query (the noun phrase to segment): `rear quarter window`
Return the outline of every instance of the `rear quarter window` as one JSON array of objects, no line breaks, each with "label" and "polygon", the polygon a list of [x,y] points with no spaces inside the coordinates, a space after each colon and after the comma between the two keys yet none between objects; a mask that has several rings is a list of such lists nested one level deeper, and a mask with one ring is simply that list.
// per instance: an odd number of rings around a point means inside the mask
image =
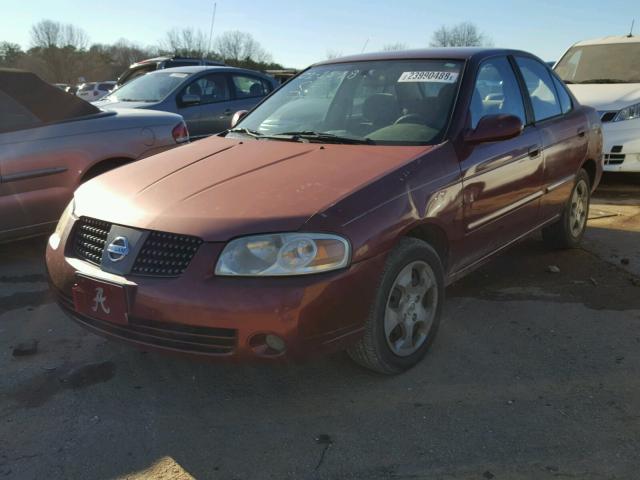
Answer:
[{"label": "rear quarter window", "polygon": [[3,112],[0,116],[0,133],[35,127],[41,124],[40,120],[36,117],[26,108],[13,98],[1,91],[0,92],[0,112]]},{"label": "rear quarter window", "polygon": [[560,81],[552,75],[552,78],[557,92],[563,115],[564,114],[570,111],[573,107],[572,101],[570,96],[566,89],[564,83]]}]

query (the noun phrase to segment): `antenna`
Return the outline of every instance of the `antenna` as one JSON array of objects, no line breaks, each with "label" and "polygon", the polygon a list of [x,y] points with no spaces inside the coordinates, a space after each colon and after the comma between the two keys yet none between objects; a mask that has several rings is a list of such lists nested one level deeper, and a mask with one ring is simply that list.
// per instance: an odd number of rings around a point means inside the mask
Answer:
[{"label": "antenna", "polygon": [[633,38],[633,32],[635,21],[635,19],[633,19],[631,25],[630,31],[627,37],[631,38],[632,36]]},{"label": "antenna", "polygon": [[363,54],[369,42],[370,38],[367,38],[363,46],[361,54],[362,52]]},{"label": "antenna", "polygon": [[207,51],[210,56],[211,50],[212,37],[213,31],[215,18],[216,14],[217,4],[218,3],[214,2],[213,11],[211,20],[210,31],[208,46],[208,47]]}]

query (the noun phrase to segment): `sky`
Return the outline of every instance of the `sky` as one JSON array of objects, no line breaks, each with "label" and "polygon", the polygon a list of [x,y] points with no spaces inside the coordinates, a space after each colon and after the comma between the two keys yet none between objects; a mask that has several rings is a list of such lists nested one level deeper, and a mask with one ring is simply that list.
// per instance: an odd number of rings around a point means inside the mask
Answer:
[{"label": "sky", "polygon": [[627,34],[634,16],[637,24],[636,32],[640,35],[640,0],[513,0],[509,2],[502,0],[314,0],[172,0],[111,0],[104,2],[33,0],[21,1],[0,0],[0,41],[10,41],[29,48],[31,25],[45,18],[75,25],[85,30],[91,42],[108,43],[124,38],[144,46],[158,44],[169,29],[190,27],[200,29],[209,35],[213,6],[217,4],[213,36],[229,30],[241,30],[252,34],[277,62],[287,67],[301,68],[326,58],[329,51],[344,54],[379,51],[386,44],[401,42],[411,48],[427,48],[433,31],[443,25],[451,25],[463,21],[472,21],[493,41],[494,46],[528,50],[546,61],[557,60],[569,46],[580,40],[610,35]]}]

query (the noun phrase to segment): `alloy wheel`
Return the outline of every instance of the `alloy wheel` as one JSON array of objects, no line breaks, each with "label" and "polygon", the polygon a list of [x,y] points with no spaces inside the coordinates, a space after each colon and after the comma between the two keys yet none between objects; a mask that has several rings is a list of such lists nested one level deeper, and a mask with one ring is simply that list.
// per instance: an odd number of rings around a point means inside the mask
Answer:
[{"label": "alloy wheel", "polygon": [[580,180],[576,185],[572,195],[569,219],[569,226],[572,236],[576,237],[576,238],[580,236],[586,223],[588,213],[589,197],[588,186],[584,180]]},{"label": "alloy wheel", "polygon": [[397,276],[392,286],[386,305],[384,323],[385,336],[388,346],[395,355],[405,357],[415,353],[425,342],[433,324],[437,309],[438,287],[434,273],[430,266],[424,261],[414,261],[404,267]]}]

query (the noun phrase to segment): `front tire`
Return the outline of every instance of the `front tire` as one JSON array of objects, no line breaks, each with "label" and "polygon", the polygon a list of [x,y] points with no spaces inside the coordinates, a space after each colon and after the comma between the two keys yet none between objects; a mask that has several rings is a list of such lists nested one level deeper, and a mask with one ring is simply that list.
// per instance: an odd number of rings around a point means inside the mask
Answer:
[{"label": "front tire", "polygon": [[575,183],[569,198],[560,219],[555,223],[544,228],[542,232],[543,239],[547,245],[553,248],[565,249],[578,247],[585,233],[590,203],[591,188],[589,174],[582,168],[577,174]]},{"label": "front tire", "polygon": [[367,368],[383,374],[395,374],[400,373],[414,366],[425,356],[438,331],[444,299],[444,276],[442,263],[436,251],[426,243],[414,238],[404,238],[388,256],[380,282],[365,328],[365,332],[361,340],[347,351],[354,361]]}]

